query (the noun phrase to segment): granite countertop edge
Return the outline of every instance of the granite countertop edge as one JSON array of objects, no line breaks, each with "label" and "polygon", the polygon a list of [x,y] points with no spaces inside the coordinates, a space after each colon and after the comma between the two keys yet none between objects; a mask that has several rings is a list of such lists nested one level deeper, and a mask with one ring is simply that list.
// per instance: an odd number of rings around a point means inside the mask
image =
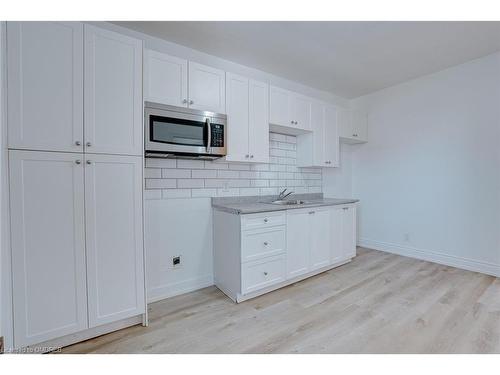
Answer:
[{"label": "granite countertop edge", "polygon": [[350,199],[324,198],[322,193],[316,193],[312,194],[296,194],[289,197],[286,199],[298,199],[310,202],[308,203],[297,205],[290,205],[282,206],[269,203],[277,197],[274,196],[228,197],[222,198],[212,198],[212,208],[229,213],[241,215],[248,214],[266,212],[284,211],[290,209],[311,208],[316,207],[337,205],[357,203],[359,199]]}]

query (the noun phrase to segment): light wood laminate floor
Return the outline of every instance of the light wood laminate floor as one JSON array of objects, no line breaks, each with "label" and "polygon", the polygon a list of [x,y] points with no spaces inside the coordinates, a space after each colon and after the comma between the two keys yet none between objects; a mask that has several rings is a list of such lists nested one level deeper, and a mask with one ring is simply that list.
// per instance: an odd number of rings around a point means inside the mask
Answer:
[{"label": "light wood laminate floor", "polygon": [[486,275],[372,250],[358,248],[358,256],[351,263],[279,290],[236,305],[214,286],[151,304],[149,327],[135,326],[65,348],[62,353],[500,353],[500,279]]}]

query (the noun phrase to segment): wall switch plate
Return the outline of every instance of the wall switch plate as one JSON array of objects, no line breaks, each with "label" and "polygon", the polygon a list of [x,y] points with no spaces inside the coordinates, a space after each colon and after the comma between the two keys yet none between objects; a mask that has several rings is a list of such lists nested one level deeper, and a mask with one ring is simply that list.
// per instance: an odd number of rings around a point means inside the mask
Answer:
[{"label": "wall switch plate", "polygon": [[2,335],[0,338],[0,354],[3,354],[4,352],[4,338]]}]

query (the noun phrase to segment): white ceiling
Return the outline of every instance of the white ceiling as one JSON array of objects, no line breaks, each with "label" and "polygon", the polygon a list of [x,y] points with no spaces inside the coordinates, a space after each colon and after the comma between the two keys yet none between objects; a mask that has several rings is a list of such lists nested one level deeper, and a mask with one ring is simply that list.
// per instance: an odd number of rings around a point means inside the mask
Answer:
[{"label": "white ceiling", "polygon": [[500,22],[180,22],[157,21],[153,22],[115,22],[122,26],[183,45],[244,65],[251,67],[347,98],[353,98],[492,53],[500,50]]}]

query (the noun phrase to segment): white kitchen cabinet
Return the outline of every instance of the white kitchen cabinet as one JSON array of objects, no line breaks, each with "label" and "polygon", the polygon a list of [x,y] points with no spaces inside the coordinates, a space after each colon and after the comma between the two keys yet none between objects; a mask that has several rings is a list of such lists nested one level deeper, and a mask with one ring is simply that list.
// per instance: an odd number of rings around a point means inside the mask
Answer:
[{"label": "white kitchen cabinet", "polygon": [[177,57],[151,50],[145,50],[144,63],[144,99],[148,101],[170,105],[188,107],[188,61]]},{"label": "white kitchen cabinet", "polygon": [[89,323],[91,327],[145,313],[144,287],[143,256],[142,203],[142,158],[133,156],[99,155],[85,154],[85,187],[86,233]]},{"label": "white kitchen cabinet", "polygon": [[87,328],[87,308],[85,260],[84,217],[84,165],[83,154],[10,150],[9,154],[13,291],[14,325],[14,339],[16,348],[48,340],[73,333]]},{"label": "white kitchen cabinet", "polygon": [[309,224],[309,210],[305,209],[298,209],[296,210],[291,210],[286,214],[287,224],[287,278],[290,279],[304,274],[309,271],[310,259],[310,247]]},{"label": "white kitchen cabinet", "polygon": [[355,204],[347,204],[339,206],[326,206],[239,215],[215,209],[213,215],[214,261],[214,277],[215,285],[233,300],[239,302],[249,299],[349,262],[355,255]]},{"label": "white kitchen cabinet", "polygon": [[312,107],[312,113],[311,117],[312,127],[312,132],[297,136],[297,165],[300,167],[339,167],[339,141],[337,119],[337,111],[334,106],[318,101],[314,101]]},{"label": "white kitchen cabinet", "polygon": [[272,86],[270,88],[270,115],[269,120],[272,130],[289,134],[302,134],[311,130],[311,116],[313,99],[291,91]]},{"label": "white kitchen cabinet", "polygon": [[227,114],[228,118],[228,129],[227,142],[228,152],[225,158],[226,161],[257,163],[265,163],[269,162],[269,139],[268,106],[268,85],[264,83],[252,80],[245,77],[230,73],[229,72],[226,76]]},{"label": "white kitchen cabinet", "polygon": [[188,103],[190,108],[220,113],[226,113],[225,102],[226,102],[225,93],[225,71],[211,67],[190,61],[189,60],[188,66],[189,72],[188,87],[189,99]]},{"label": "white kitchen cabinet", "polygon": [[362,143],[366,143],[368,139],[367,138],[367,118],[366,114],[358,110],[344,109],[339,111],[338,119],[339,123],[339,130],[340,140],[345,143],[351,144]]},{"label": "white kitchen cabinet", "polygon": [[8,108],[8,148],[15,149],[50,150],[72,152],[83,152],[83,24],[76,22],[7,22]]},{"label": "white kitchen cabinet", "polygon": [[322,207],[318,208],[315,208],[309,211],[310,250],[310,270],[316,270],[328,266],[331,260],[330,221],[330,207]]},{"label": "white kitchen cabinet", "polygon": [[355,206],[343,206],[342,209],[342,231],[341,235],[342,239],[342,251],[344,259],[347,257],[351,258],[356,256],[356,236],[357,238],[356,229],[356,211]]},{"label": "white kitchen cabinet", "polygon": [[142,155],[143,151],[142,127],[143,111],[142,86],[142,41],[120,34],[85,24],[84,69],[84,113],[85,151],[93,153],[135,155]]}]

